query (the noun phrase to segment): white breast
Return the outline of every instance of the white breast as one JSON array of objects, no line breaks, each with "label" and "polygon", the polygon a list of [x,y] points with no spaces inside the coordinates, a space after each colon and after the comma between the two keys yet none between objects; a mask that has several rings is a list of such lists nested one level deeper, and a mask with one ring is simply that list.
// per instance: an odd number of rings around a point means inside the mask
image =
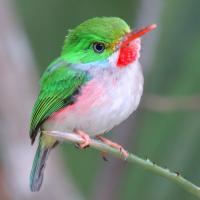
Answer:
[{"label": "white breast", "polygon": [[139,62],[135,62],[124,68],[110,67],[94,67],[89,70],[90,74],[94,77],[87,85],[83,86],[81,94],[78,98],[75,104],[67,107],[54,114],[43,124],[43,128],[47,130],[54,130],[70,132],[76,128],[84,131],[90,135],[93,136],[106,132],[112,129],[114,126],[119,124],[126,119],[127,119],[130,114],[137,109],[143,90],[143,77],[141,67]]}]

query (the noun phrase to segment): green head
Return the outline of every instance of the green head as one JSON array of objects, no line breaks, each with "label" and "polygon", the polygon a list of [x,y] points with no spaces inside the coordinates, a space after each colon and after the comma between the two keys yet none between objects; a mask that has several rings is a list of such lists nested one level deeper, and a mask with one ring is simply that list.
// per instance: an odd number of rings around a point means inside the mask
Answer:
[{"label": "green head", "polygon": [[[130,40],[128,43],[132,41],[130,34],[133,35],[130,28],[126,22],[119,18],[115,17],[97,17],[85,21],[74,29],[70,30],[65,40],[64,45],[61,56],[70,63],[88,63],[96,61],[103,61],[109,57],[115,52],[119,50],[125,40]],[[137,36],[134,40],[138,38]]]}]

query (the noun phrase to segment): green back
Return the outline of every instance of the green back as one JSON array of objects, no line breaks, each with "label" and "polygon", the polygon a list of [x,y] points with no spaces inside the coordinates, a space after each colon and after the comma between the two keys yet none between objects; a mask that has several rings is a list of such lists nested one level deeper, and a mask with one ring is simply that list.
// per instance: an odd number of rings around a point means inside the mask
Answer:
[{"label": "green back", "polygon": [[41,79],[40,86],[41,87],[40,92],[34,106],[32,114],[30,129],[30,136],[33,143],[37,134],[38,130],[40,126],[51,114],[67,105],[72,104],[75,100],[75,95],[79,92],[79,88],[88,80],[86,72],[78,71],[69,67],[67,63],[62,61],[61,59],[58,59],[50,65],[45,72]]}]

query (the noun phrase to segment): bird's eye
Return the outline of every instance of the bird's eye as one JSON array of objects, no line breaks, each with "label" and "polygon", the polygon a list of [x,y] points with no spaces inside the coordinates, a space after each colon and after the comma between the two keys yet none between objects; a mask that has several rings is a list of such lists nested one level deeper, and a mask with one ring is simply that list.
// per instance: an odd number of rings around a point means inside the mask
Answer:
[{"label": "bird's eye", "polygon": [[93,42],[93,50],[97,53],[102,53],[105,49],[105,45],[104,44],[99,42],[95,42],[94,44]]}]

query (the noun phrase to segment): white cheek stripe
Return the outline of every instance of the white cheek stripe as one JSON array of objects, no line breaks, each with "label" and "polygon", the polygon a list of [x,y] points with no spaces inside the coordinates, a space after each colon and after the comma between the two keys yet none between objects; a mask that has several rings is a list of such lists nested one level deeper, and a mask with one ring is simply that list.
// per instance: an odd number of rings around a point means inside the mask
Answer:
[{"label": "white cheek stripe", "polygon": [[117,66],[117,62],[119,55],[119,50],[115,52],[109,57],[108,61],[109,63],[112,67],[116,67]]}]

